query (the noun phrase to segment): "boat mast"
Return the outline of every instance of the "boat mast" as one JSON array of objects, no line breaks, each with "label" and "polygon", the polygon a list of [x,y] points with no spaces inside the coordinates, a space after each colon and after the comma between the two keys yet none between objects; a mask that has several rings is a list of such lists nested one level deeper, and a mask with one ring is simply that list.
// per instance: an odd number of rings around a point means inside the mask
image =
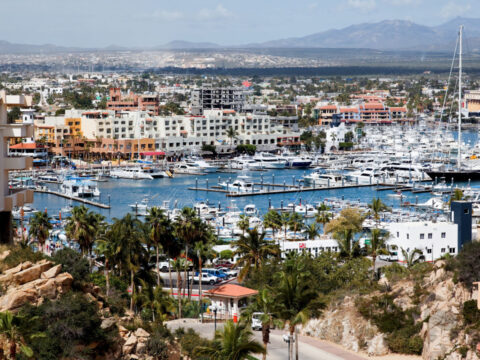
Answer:
[{"label": "boat mast", "polygon": [[463,29],[463,25],[460,25],[459,34],[459,83],[458,106],[458,170],[461,170],[461,133],[461,125],[462,117],[461,119],[462,103],[462,49],[462,41]]}]

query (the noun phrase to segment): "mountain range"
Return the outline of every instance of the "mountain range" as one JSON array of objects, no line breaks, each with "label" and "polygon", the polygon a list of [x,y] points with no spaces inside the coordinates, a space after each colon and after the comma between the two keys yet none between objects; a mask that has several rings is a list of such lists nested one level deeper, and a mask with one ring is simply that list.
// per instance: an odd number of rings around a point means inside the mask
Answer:
[{"label": "mountain range", "polygon": [[86,51],[158,50],[201,49],[215,49],[222,48],[227,49],[246,48],[363,48],[381,50],[411,50],[434,51],[451,51],[455,45],[458,29],[461,24],[465,25],[465,35],[470,52],[480,49],[480,19],[458,17],[443,24],[436,26],[427,26],[404,20],[387,20],[375,23],[364,23],[350,26],[340,29],[333,29],[301,37],[279,39],[261,43],[252,43],[239,46],[221,45],[209,42],[191,42],[178,40],[162,45],[139,49],[114,45],[98,49],[90,49],[58,46],[49,44],[39,45],[16,44],[0,40],[0,53],[40,53]]}]

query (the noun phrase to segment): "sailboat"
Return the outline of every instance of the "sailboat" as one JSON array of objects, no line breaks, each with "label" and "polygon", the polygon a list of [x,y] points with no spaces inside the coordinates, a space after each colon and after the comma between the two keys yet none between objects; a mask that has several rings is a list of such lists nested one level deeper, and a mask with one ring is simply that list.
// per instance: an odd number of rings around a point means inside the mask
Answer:
[{"label": "sailboat", "polygon": [[458,41],[459,47],[459,81],[458,104],[458,138],[457,169],[447,170],[430,170],[425,172],[433,179],[438,178],[436,179],[444,178],[448,181],[459,181],[480,180],[480,169],[470,169],[462,168],[461,148],[462,144],[461,128],[462,118],[462,75],[463,35],[463,25],[460,25]]}]

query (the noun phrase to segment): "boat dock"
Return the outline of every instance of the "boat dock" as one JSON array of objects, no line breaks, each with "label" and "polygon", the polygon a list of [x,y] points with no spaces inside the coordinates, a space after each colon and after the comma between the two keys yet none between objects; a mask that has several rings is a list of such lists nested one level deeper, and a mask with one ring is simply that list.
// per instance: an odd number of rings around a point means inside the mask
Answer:
[{"label": "boat dock", "polygon": [[33,191],[40,193],[55,195],[67,199],[75,201],[94,206],[104,209],[110,209],[110,205],[105,204],[97,202],[83,198],[68,196],[65,194],[58,192],[50,190],[40,189],[36,189]]}]

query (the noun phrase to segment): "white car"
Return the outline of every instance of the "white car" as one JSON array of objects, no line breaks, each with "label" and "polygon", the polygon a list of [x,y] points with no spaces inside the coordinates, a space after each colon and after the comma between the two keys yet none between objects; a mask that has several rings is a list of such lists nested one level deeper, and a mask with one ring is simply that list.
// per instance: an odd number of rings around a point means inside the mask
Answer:
[{"label": "white car", "polygon": [[[219,278],[210,274],[206,273],[202,273],[201,276],[202,285],[203,284],[208,284],[213,285],[219,282],[220,280]],[[193,276],[193,279],[194,283],[198,283],[199,281],[199,275],[197,274]]]},{"label": "white car", "polygon": [[262,312],[254,312],[252,315],[252,322],[251,326],[252,330],[258,330],[258,331],[262,330],[262,322],[261,317],[265,314]]},{"label": "white car", "polygon": [[218,270],[222,270],[225,274],[227,274],[229,278],[232,278],[237,277],[238,273],[238,269],[232,269],[224,267],[220,267],[222,268],[218,268]]}]

